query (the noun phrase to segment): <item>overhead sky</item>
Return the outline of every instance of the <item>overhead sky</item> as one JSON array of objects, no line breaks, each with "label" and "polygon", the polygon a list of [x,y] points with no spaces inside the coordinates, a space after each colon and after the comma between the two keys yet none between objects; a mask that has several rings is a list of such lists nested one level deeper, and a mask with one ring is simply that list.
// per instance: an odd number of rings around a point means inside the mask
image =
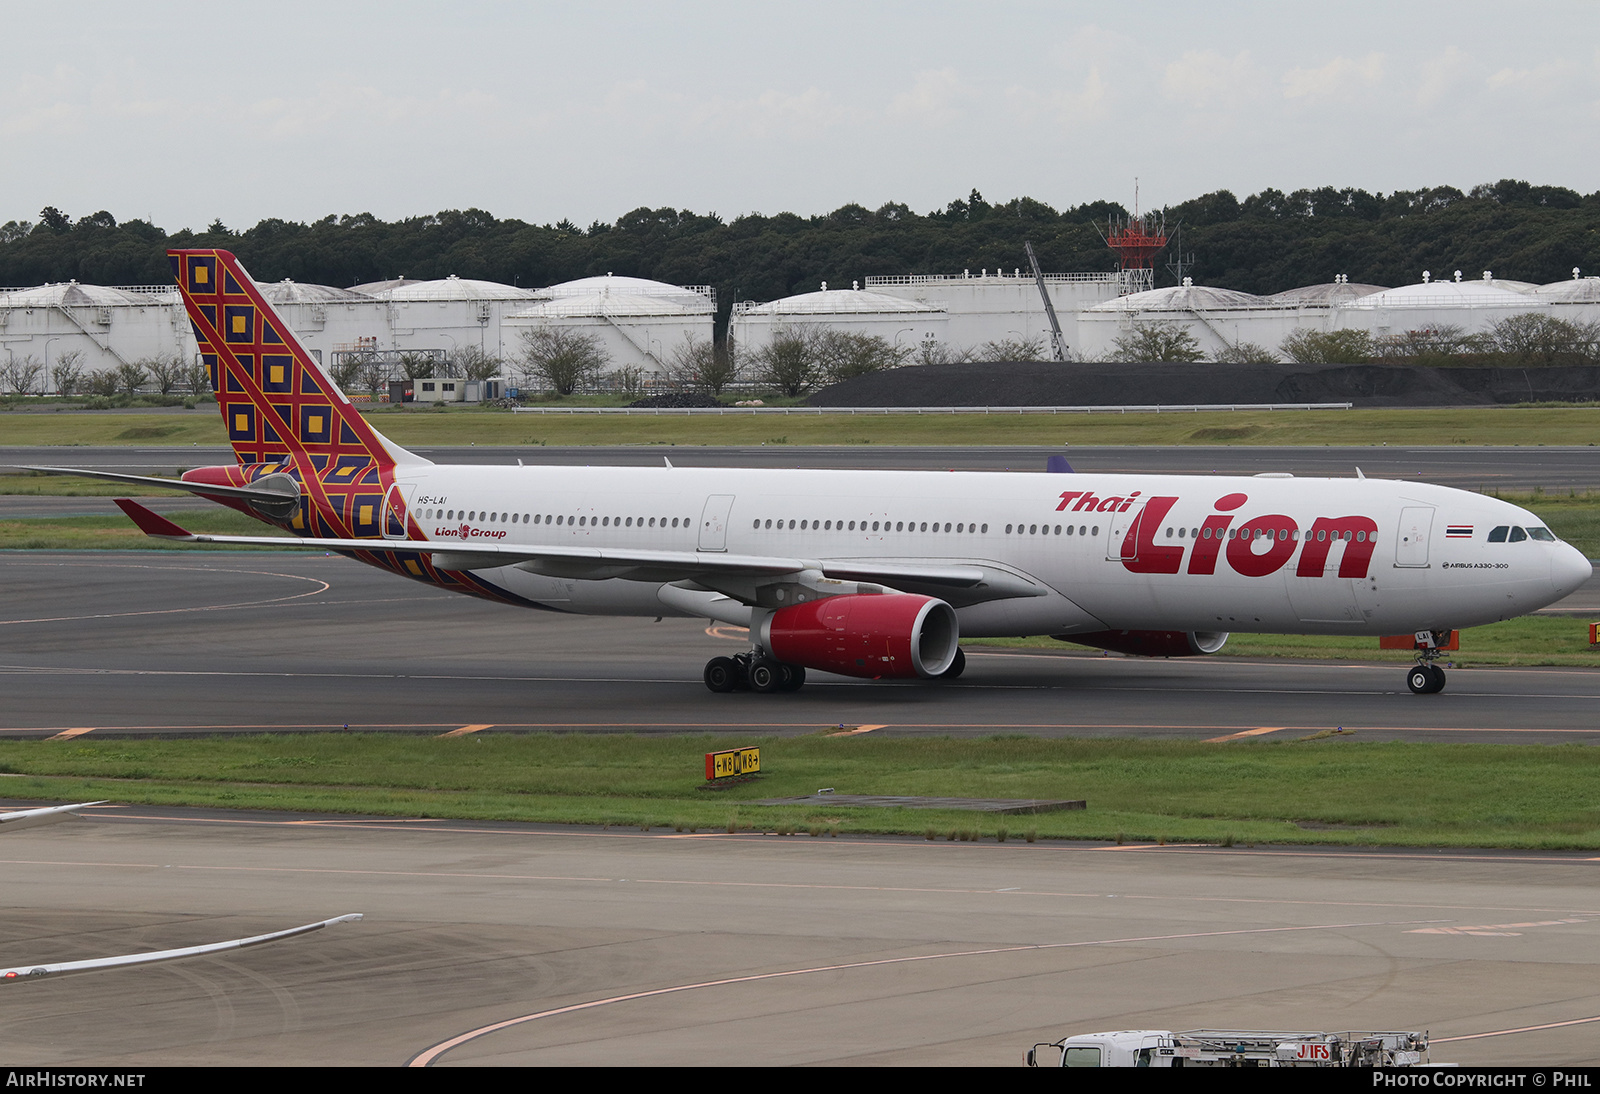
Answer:
[{"label": "overhead sky", "polygon": [[368,212],[386,220],[468,206],[534,222],[613,220],[637,206],[671,206],[733,217],[745,212],[819,214],[853,201],[872,208],[896,200],[924,213],[978,188],[991,201],[1026,195],[1060,207],[1106,198],[1150,208],[1225,187],[1237,193],[1331,185],[1385,191],[1519,178],[1592,192],[1600,188],[1600,4],[1585,0],[1522,3],[1340,0],[1324,4],[870,2],[517,4],[451,3],[75,3],[68,8],[8,3],[0,80],[0,221],[30,219],[52,204],[75,218],[104,208],[120,219],[147,217],[167,229]]}]

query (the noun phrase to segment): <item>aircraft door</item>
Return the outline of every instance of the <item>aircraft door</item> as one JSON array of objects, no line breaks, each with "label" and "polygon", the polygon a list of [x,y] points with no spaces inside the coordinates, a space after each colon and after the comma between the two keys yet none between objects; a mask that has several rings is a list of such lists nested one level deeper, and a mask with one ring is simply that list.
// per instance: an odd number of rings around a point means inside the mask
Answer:
[{"label": "aircraft door", "polygon": [[397,483],[392,485],[385,499],[383,529],[384,539],[407,539],[406,517],[409,512],[409,501],[415,489],[415,483]]},{"label": "aircraft door", "polygon": [[708,498],[703,511],[699,533],[698,550],[715,552],[726,551],[726,535],[728,518],[735,499],[734,495],[715,495]]},{"label": "aircraft door", "polygon": [[1126,561],[1138,558],[1141,525],[1145,512],[1145,501],[1141,500],[1136,507],[1125,513],[1112,511],[1106,514],[1109,519],[1108,536],[1106,543],[1106,560],[1111,561]]},{"label": "aircraft door", "polygon": [[1400,567],[1423,568],[1429,567],[1429,543],[1435,509],[1429,505],[1402,508],[1396,544],[1395,566]]}]

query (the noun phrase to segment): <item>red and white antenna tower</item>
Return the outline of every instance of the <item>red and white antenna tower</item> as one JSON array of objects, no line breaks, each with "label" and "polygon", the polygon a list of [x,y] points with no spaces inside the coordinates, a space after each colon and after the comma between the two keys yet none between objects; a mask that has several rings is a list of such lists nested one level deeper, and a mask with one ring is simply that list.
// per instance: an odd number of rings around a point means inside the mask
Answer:
[{"label": "red and white antenna tower", "polygon": [[1154,214],[1139,214],[1138,209],[1138,181],[1136,180],[1135,210],[1132,216],[1123,220],[1114,217],[1110,219],[1104,238],[1107,244],[1118,256],[1119,293],[1123,295],[1153,288],[1153,264],[1155,256],[1168,244],[1169,238],[1165,230],[1164,217],[1159,218]]}]

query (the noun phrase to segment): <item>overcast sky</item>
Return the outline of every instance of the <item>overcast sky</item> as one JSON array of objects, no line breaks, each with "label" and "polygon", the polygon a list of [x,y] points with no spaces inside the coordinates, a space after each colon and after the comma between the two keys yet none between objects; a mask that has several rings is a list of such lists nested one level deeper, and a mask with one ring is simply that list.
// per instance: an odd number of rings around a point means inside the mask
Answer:
[{"label": "overcast sky", "polygon": [[992,201],[1025,194],[1059,207],[1105,198],[1132,205],[1136,176],[1144,209],[1226,187],[1241,197],[1266,187],[1354,186],[1377,191],[1514,178],[1600,191],[1600,5],[1589,0],[1537,2],[1131,3],[607,3],[603,4],[109,3],[78,1],[66,8],[6,2],[4,62],[0,67],[0,220],[34,219],[47,203],[77,217],[105,208],[121,219],[146,216],[167,229],[368,212],[387,220],[469,206],[534,222],[612,220],[635,207],[668,205],[732,217],[745,212],[820,214],[846,203],[904,202],[924,213],[976,188]]}]

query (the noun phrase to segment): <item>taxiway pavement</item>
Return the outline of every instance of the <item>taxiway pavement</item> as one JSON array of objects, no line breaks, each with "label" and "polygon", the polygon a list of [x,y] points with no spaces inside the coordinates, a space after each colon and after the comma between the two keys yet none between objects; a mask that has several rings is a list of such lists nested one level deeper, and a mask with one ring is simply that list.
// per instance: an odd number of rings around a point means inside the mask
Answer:
[{"label": "taxiway pavement", "polygon": [[1020,1064],[1028,1046],[1072,1033],[1127,1028],[1428,1029],[1435,1060],[1475,1064],[1600,1064],[1600,915],[1593,857],[1559,854],[946,843],[910,839],[702,834],[127,808],[93,809],[89,819],[0,836],[0,963],[56,961],[218,941],[356,911],[367,918],[271,946],[162,965],[0,986],[7,1061],[19,1065],[579,1065]]},{"label": "taxiway pavement", "polygon": [[1452,671],[1441,696],[1411,696],[1400,664],[1301,662],[1219,657],[1160,660],[1103,656],[1075,648],[1005,651],[973,646],[966,675],[948,684],[858,681],[819,673],[798,693],[712,695],[700,680],[706,659],[742,648],[744,633],[691,620],[604,619],[516,609],[433,590],[337,556],[296,552],[14,552],[0,569],[0,672],[7,701],[0,705],[0,736],[42,737],[67,732],[100,736],[341,729],[435,733],[469,724],[521,731],[801,733],[836,724],[875,724],[889,734],[1214,737],[1265,728],[1283,737],[1341,727],[1365,739],[1600,743],[1600,672],[1578,668],[1470,668]]}]

